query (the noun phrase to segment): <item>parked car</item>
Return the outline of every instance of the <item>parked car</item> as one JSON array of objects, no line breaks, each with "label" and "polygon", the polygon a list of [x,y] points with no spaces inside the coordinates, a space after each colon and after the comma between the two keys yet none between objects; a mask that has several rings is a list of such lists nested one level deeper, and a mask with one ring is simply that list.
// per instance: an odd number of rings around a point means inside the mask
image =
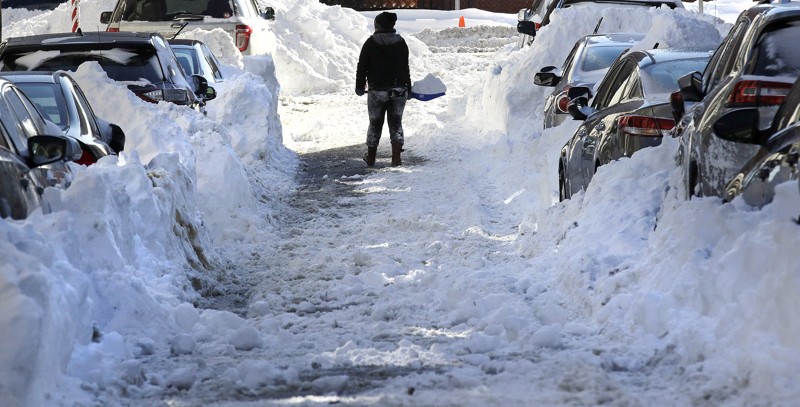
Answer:
[{"label": "parked car", "polygon": [[46,187],[54,187],[67,188],[72,181],[72,174],[65,162],[79,159],[82,153],[77,141],[61,134],[60,128],[46,120],[22,91],[9,81],[0,78],[0,217],[6,218],[23,219],[38,207],[43,206],[43,192]]},{"label": "parked car", "polygon": [[666,7],[671,9],[680,8],[684,8],[681,1],[677,0],[551,0],[548,5],[546,10],[542,18],[541,26],[543,27],[549,24],[553,14],[561,9],[571,7],[580,7],[593,4],[608,7],[616,7],[620,8],[629,7],[652,7],[659,8]]},{"label": "parked car", "polygon": [[163,37],[155,33],[130,33],[94,32],[92,33],[66,33],[37,35],[24,37],[11,37],[0,45],[0,71],[49,71],[64,70],[75,71],[80,64],[89,61],[97,61],[110,78],[127,84],[128,88],[145,101],[152,102],[166,101],[200,110],[207,100],[213,99],[215,93],[202,76],[186,77],[175,55]]},{"label": "parked car", "polygon": [[628,157],[642,148],[659,145],[663,136],[668,134],[674,125],[669,104],[669,95],[677,86],[677,79],[683,74],[700,68],[706,64],[712,50],[653,49],[655,50],[629,52],[615,61],[599,85],[590,105],[586,105],[591,91],[588,87],[572,87],[569,97],[574,98],[569,107],[570,113],[575,119],[584,120],[573,136],[562,149],[559,167],[559,194],[561,200],[567,199],[580,190],[587,187],[598,167],[622,157]]},{"label": "parked car", "polygon": [[567,106],[570,100],[567,94],[570,88],[577,86],[585,86],[591,88],[602,79],[609,67],[622,53],[644,37],[644,34],[628,33],[617,33],[615,34],[594,34],[585,36],[576,42],[560,70],[554,66],[548,66],[541,69],[534,77],[535,84],[542,86],[554,87],[553,91],[545,101],[544,110],[544,129],[556,126],[564,122],[568,116]]},{"label": "parked car", "polygon": [[23,91],[46,118],[60,127],[64,134],[77,140],[81,147],[83,154],[77,163],[85,165],[91,165],[104,156],[117,154],[124,148],[125,134],[119,126],[102,120],[95,115],[88,101],[79,86],[69,74],[63,71],[49,72],[3,72],[3,77],[13,82]]},{"label": "parked car", "polygon": [[175,54],[161,35],[154,33],[122,33],[94,32],[89,33],[68,33],[35,35],[24,37],[11,37],[0,45],[0,71],[55,71],[59,70],[74,71],[84,62],[93,61],[99,63],[109,78],[127,84],[130,90],[145,101],[156,103],[162,101],[188,106],[199,111],[207,100],[211,100],[216,94],[201,75],[186,78]]},{"label": "parked car", "polygon": [[518,13],[518,21],[517,30],[520,34],[520,38],[518,44],[520,48],[530,45],[534,40],[536,31],[540,30],[542,19],[547,9],[548,4],[548,0],[533,0],[532,3],[531,8],[521,9]]},{"label": "parked car", "polygon": [[239,50],[244,54],[262,53],[267,50],[266,45],[269,41],[267,21],[275,18],[275,12],[271,7],[261,8],[256,0],[117,0],[114,10],[101,13],[100,23],[107,24],[106,31],[137,32],[157,32],[168,38],[174,38],[180,31],[196,29],[212,30],[216,28],[221,28],[230,34]]},{"label": "parked car", "polygon": [[683,100],[695,103],[681,119],[674,134],[680,137],[680,147],[678,161],[683,173],[683,185],[687,198],[694,196],[724,196],[726,184],[758,150],[757,146],[747,143],[737,143],[718,137],[713,124],[721,117],[731,112],[746,108],[758,108],[760,120],[759,129],[769,128],[773,117],[800,72],[800,49],[794,46],[794,41],[800,37],[800,3],[762,3],[742,12],[730,32],[716,51],[702,74],[696,71],[679,79],[680,91]]},{"label": "parked car", "polygon": [[5,0],[1,2],[3,8],[16,8],[32,10],[53,10],[66,1],[58,0]]},{"label": "parked car", "polygon": [[724,197],[725,201],[731,201],[741,194],[746,203],[755,207],[761,207],[773,201],[775,187],[781,183],[800,178],[798,163],[800,159],[800,79],[795,83],[773,119],[772,126],[766,130],[759,130],[760,112],[758,107],[751,107],[728,112],[717,120],[714,131],[717,136],[728,141],[751,144],[760,146],[757,153],[751,158],[727,184]]},{"label": "parked car", "polygon": [[201,75],[211,84],[223,82],[225,78],[221,69],[222,65],[210,49],[202,41],[191,39],[170,39],[168,41],[185,73],[189,75]]}]

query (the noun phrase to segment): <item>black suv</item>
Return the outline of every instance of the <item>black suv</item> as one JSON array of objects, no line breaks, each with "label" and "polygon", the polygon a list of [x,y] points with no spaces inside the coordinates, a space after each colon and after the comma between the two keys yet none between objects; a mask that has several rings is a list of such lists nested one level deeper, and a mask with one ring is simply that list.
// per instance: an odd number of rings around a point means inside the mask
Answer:
[{"label": "black suv", "polygon": [[741,194],[746,203],[752,206],[761,207],[771,202],[775,194],[775,186],[789,180],[797,180],[800,176],[800,78],[792,88],[774,118],[772,126],[769,130],[759,130],[760,115],[758,107],[747,108],[730,112],[722,116],[714,125],[715,134],[719,137],[733,142],[753,144],[761,147],[753,157],[726,186],[724,199],[729,202]]},{"label": "black suv", "polygon": [[215,95],[213,88],[208,87],[206,79],[198,75],[187,78],[174,53],[164,38],[156,33],[110,32],[94,32],[90,33],[71,33],[49,34],[9,38],[0,45],[0,71],[49,71],[64,70],[75,71],[80,64],[90,61],[97,61],[111,79],[128,84],[128,88],[144,100],[151,102],[166,101],[191,107],[198,110]]},{"label": "black suv", "polygon": [[[764,2],[742,12],[727,36],[711,58],[703,73],[694,72],[679,79],[680,95],[686,102],[696,102],[677,123],[674,135],[680,137],[679,163],[683,170],[683,185],[686,198],[697,196],[723,196],[727,183],[758,150],[756,145],[732,142],[718,137],[713,124],[725,114],[743,109],[757,108],[760,118],[759,129],[769,129],[773,117],[800,72],[800,48],[795,47],[795,42],[800,36],[800,5],[796,3],[768,3]],[[672,103],[680,111],[681,103]],[[675,116],[680,116],[682,112],[676,111]]]}]

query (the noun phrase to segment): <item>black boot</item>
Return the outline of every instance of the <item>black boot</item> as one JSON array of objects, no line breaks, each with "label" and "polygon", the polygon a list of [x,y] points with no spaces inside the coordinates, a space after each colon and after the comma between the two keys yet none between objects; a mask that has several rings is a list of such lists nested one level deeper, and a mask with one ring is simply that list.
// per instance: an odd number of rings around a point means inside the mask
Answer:
[{"label": "black boot", "polygon": [[391,165],[394,166],[398,166],[402,165],[401,156],[401,152],[403,151],[402,147],[403,145],[402,144],[392,143],[392,154]]},{"label": "black boot", "polygon": [[363,158],[366,163],[368,166],[372,166],[375,164],[377,152],[377,147],[369,147],[368,145],[368,149]]}]

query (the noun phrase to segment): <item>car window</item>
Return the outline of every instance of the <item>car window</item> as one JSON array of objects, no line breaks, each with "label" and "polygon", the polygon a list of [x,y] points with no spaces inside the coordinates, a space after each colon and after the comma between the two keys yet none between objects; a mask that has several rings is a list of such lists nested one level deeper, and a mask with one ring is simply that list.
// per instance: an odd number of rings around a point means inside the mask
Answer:
[{"label": "car window", "polygon": [[199,61],[195,52],[188,48],[179,47],[181,48],[173,48],[173,50],[176,55],[178,62],[185,73],[188,77],[200,72],[199,65]]},{"label": "car window", "polygon": [[223,79],[220,68],[218,65],[216,60],[210,50],[204,45],[202,47],[203,55],[205,59],[212,71],[212,73],[215,79],[219,80]]},{"label": "car window", "polygon": [[728,76],[734,67],[734,64],[738,56],[738,51],[741,45],[742,39],[750,22],[743,20],[738,23],[730,32],[725,42],[719,47],[712,57],[704,73],[704,92],[707,93],[724,78]]},{"label": "car window", "polygon": [[707,58],[693,58],[691,59],[686,59],[667,61],[661,62],[644,67],[641,75],[644,79],[644,92],[649,96],[660,94],[668,94],[679,89],[677,80],[688,73],[698,71],[707,63]]},{"label": "car window", "polygon": [[770,76],[786,76],[797,77],[800,72],[800,48],[796,47],[794,42],[800,37],[800,21],[785,21],[772,24],[763,31],[756,43],[754,65],[751,74]]},{"label": "car window", "polygon": [[216,18],[228,18],[234,16],[234,7],[230,0],[127,0],[124,6],[120,8],[119,14],[121,19],[125,21],[172,21],[177,15],[205,15]]},{"label": "car window", "polygon": [[69,118],[65,108],[66,102],[57,84],[45,83],[17,83],[17,86],[23,91],[46,118],[65,130],[69,127]]},{"label": "car window", "polygon": [[632,95],[641,95],[641,88],[638,70],[634,69],[621,83],[612,96],[606,106],[611,106],[632,98]]},{"label": "car window", "polygon": [[[81,116],[82,126],[82,134],[91,134],[99,136],[101,133],[99,126],[96,121],[96,118],[93,111],[84,94],[78,85],[69,78],[68,85],[72,91],[75,102],[79,108],[79,112]],[[88,127],[84,133],[84,125]]]},{"label": "car window", "polygon": [[152,47],[142,47],[138,48],[120,48],[100,49],[70,52],[56,52],[37,59],[31,62],[31,53],[3,53],[4,70],[22,71],[31,70],[51,71],[62,70],[76,71],[79,65],[88,61],[97,61],[109,77],[117,81],[130,82],[142,82],[159,83],[164,81],[161,66]]},{"label": "car window", "polygon": [[2,121],[4,127],[10,139],[15,146],[17,150],[21,152],[26,149],[26,137],[22,128],[22,126],[15,118],[7,101],[3,97],[0,101],[0,121]]},{"label": "car window", "polygon": [[3,127],[5,126],[0,126],[0,148],[4,148],[13,152],[14,150],[11,146],[7,140],[5,135],[6,133]]},{"label": "car window", "polygon": [[29,111],[18,94],[17,94],[15,89],[9,87],[4,90],[4,97],[7,101],[11,109],[19,124],[18,127],[21,133],[27,138],[37,135],[37,128]]},{"label": "car window", "polygon": [[[595,100],[594,107],[599,110],[609,106],[613,103],[614,98],[620,88],[630,76],[636,65],[632,60],[627,60],[610,76],[608,76],[602,80],[606,85],[602,95],[598,94],[601,97]],[[607,83],[606,83],[608,79],[612,81]],[[617,101],[621,95],[616,98]]]},{"label": "car window", "polygon": [[608,68],[620,54],[628,48],[630,48],[630,44],[622,44],[618,46],[603,46],[587,47],[586,53],[581,66],[581,70],[585,72],[599,70]]},{"label": "car window", "polygon": [[572,80],[573,68],[574,60],[579,48],[580,48],[583,41],[579,41],[581,42],[575,44],[569,54],[562,67],[562,74],[570,83]]}]

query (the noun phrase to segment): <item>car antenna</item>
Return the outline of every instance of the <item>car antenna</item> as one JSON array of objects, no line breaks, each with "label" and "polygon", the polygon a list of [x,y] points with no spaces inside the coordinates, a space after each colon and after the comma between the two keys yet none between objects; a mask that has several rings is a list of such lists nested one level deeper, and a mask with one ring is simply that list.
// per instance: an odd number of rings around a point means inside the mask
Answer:
[{"label": "car antenna", "polygon": [[598,31],[600,26],[603,19],[603,17],[601,17],[598,22],[594,30],[593,34],[597,34]]},{"label": "car antenna", "polygon": [[84,36],[84,35],[81,28],[77,28],[76,33],[76,34],[80,36]]},{"label": "car antenna", "polygon": [[170,39],[176,39],[176,38],[185,27],[189,25],[189,21],[184,22],[179,29]]}]

